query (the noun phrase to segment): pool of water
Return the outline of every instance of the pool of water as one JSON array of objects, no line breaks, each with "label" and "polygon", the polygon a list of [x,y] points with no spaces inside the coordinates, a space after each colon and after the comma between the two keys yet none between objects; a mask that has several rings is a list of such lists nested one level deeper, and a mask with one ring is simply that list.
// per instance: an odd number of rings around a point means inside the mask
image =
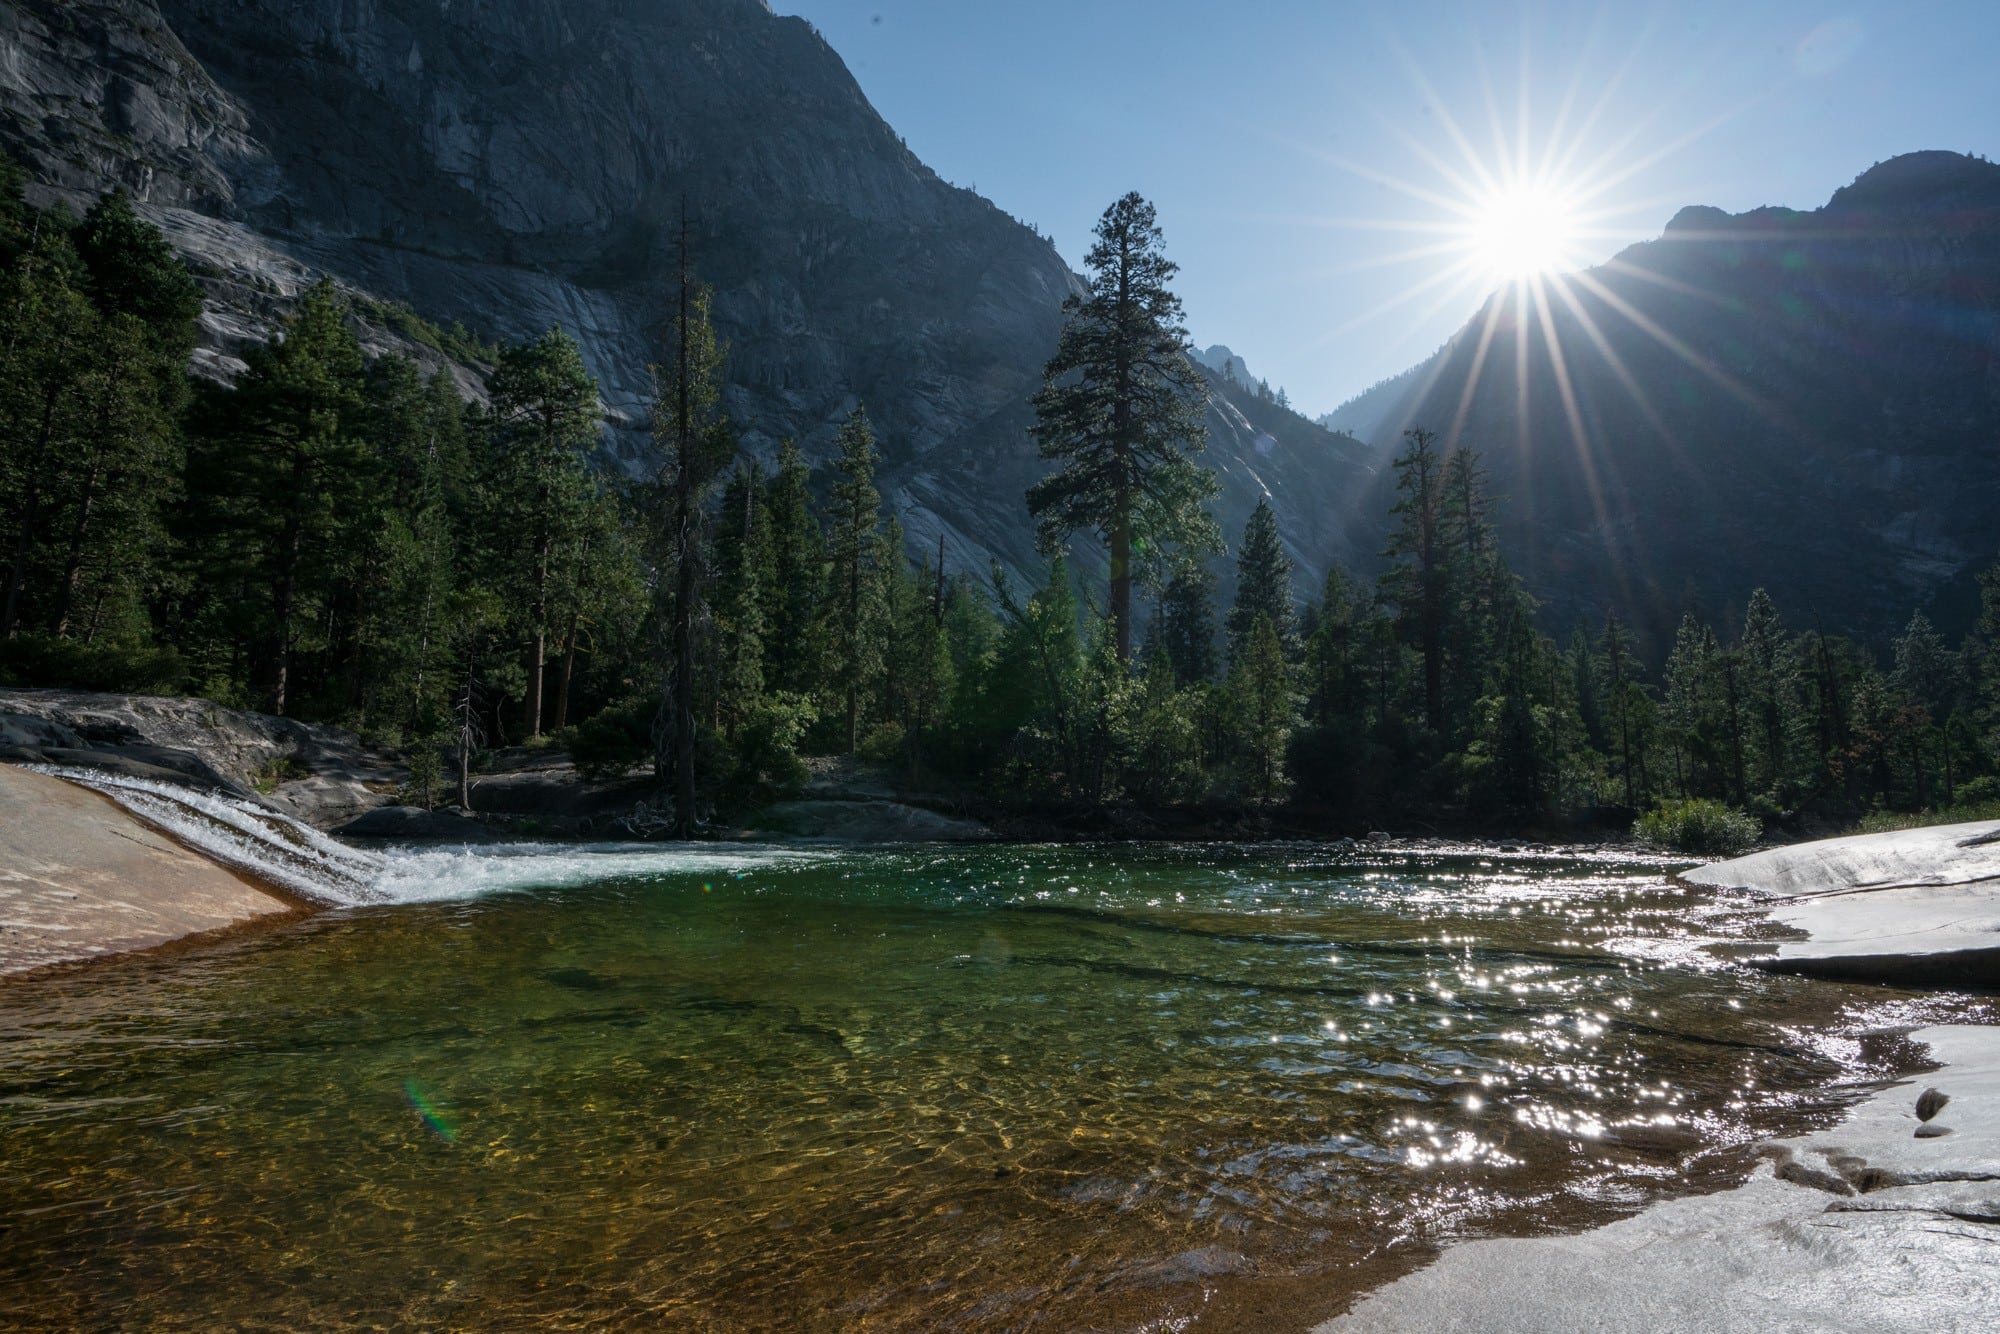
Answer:
[{"label": "pool of water", "polygon": [[1767,932],[1752,903],[1677,888],[1661,866],[1597,856],[1358,852],[1316,847],[1005,847],[828,854],[623,852],[403,858],[406,903],[326,914],[258,935],[0,984],[0,1326],[121,1328],[1152,1329],[1301,1328],[1456,1238],[1574,1226],[1742,1176],[1756,1139],[1820,1124],[1906,1054],[1871,1029],[1986,1013],[1980,1002],[1775,977],[1729,964],[1706,947]]}]

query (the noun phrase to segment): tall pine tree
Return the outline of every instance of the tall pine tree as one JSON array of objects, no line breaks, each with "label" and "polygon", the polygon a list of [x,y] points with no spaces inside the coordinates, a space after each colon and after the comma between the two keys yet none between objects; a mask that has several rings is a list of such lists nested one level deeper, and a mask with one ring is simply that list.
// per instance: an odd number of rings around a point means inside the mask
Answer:
[{"label": "tall pine tree", "polygon": [[1065,301],[1066,324],[1035,401],[1035,433],[1043,458],[1061,465],[1027,492],[1044,549],[1053,551],[1078,529],[1100,533],[1109,553],[1109,605],[1118,660],[1129,661],[1132,644],[1131,590],[1136,556],[1173,546],[1192,551],[1220,549],[1213,519],[1201,507],[1218,490],[1213,476],[1190,457],[1205,446],[1206,382],[1191,362],[1180,302],[1167,285],[1179,268],[1165,257],[1154,208],[1135,192],[1116,201],[1100,218],[1087,260],[1088,292]]}]

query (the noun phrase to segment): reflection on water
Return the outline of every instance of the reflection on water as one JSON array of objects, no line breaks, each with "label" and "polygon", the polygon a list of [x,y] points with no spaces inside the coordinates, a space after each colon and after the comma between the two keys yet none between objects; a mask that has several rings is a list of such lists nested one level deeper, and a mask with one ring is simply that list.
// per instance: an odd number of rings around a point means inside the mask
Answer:
[{"label": "reflection on water", "polygon": [[0,1325],[172,1328],[431,1325],[470,1328],[1182,1328],[1297,1327],[1452,1238],[1576,1222],[1741,1173],[1751,1141],[1831,1114],[1835,1081],[1875,1074],[1901,1053],[1859,1036],[1869,1026],[1973,1013],[1972,1004],[1756,974],[1722,965],[1697,946],[1760,931],[1750,907],[1670,887],[1659,867],[1584,858],[1357,854],[1315,848],[1008,848],[723,862],[481,899],[354,910],[176,957],[143,958],[0,987]]}]

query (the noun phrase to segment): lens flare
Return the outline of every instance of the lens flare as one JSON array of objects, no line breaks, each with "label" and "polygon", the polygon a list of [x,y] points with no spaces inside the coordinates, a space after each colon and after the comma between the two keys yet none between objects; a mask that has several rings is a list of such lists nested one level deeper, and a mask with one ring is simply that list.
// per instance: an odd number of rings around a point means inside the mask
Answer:
[{"label": "lens flare", "polygon": [[404,1090],[406,1099],[422,1120],[438,1137],[448,1143],[455,1143],[457,1136],[456,1128],[447,1121],[430,1092],[417,1080],[413,1078],[405,1081]]}]

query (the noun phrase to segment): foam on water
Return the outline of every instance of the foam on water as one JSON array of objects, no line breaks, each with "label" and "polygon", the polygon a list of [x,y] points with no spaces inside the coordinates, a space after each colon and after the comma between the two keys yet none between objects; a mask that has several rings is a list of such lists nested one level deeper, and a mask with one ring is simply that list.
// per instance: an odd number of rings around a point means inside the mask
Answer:
[{"label": "foam on water", "polygon": [[330,907],[445,901],[540,888],[566,888],[609,879],[665,875],[723,875],[788,861],[807,860],[828,855],[785,849],[749,847],[722,849],[630,843],[580,844],[530,843],[450,848],[391,848],[375,851],[353,848],[280,812],[239,797],[91,769],[43,765],[29,768],[94,789],[179,841],[224,864]]},{"label": "foam on water", "polygon": [[26,766],[96,791],[188,846],[232,868],[263,879],[317,903],[343,907],[386,900],[373,886],[387,865],[380,855],[352,848],[280,812],[219,791],[208,791],[103,771],[65,766]]},{"label": "foam on water", "polygon": [[410,903],[462,899],[529,889],[567,888],[605,880],[667,875],[728,875],[775,864],[821,858],[829,855],[787,849],[752,847],[723,850],[627,843],[587,844],[524,843],[452,848],[398,849],[385,852],[383,869],[371,886],[379,902]]}]

